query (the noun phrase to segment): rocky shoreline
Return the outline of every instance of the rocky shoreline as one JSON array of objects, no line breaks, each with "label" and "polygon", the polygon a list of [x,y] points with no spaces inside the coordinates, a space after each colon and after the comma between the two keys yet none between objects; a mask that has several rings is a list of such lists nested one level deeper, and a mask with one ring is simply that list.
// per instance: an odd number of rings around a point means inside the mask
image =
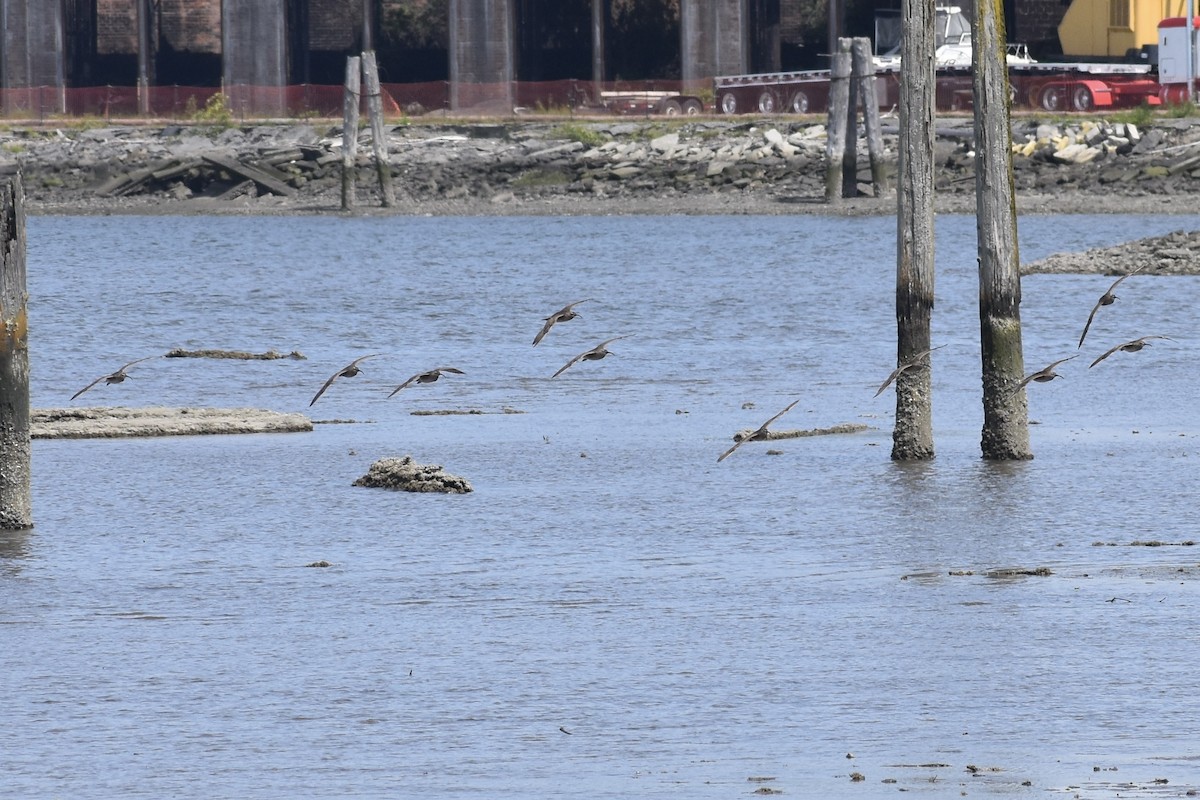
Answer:
[{"label": "rocky shoreline", "polygon": [[[455,215],[802,214],[874,215],[895,213],[895,189],[873,196],[865,142],[858,141],[859,196],[831,206],[824,201],[825,128],[822,120],[807,118],[522,118],[482,121],[412,119],[388,126],[388,149],[396,203],[382,209],[368,129],[359,137],[355,215]],[[338,124],[330,121],[218,127],[197,124],[15,127],[0,131],[0,174],[22,173],[30,214],[213,214],[264,215],[341,213],[342,136]],[[1094,119],[1049,122],[1031,117],[1013,121],[1014,181],[1020,213],[1194,214],[1190,201],[1200,189],[1200,120],[1156,118],[1148,126]],[[969,116],[938,119],[935,149],[937,210],[942,213],[974,213],[973,123]],[[897,137],[894,119],[885,120],[886,169],[894,175]],[[1171,270],[1200,273],[1196,257],[1168,256]],[[1068,267],[1101,271],[1093,257]],[[1109,252],[1108,269],[1120,269],[1126,260]],[[1052,262],[1031,270],[1061,269]]]}]

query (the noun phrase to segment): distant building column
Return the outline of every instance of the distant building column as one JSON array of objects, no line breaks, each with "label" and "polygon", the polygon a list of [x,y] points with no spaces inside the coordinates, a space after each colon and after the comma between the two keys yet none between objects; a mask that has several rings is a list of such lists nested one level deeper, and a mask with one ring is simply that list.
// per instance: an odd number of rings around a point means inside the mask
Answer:
[{"label": "distant building column", "polygon": [[10,96],[5,113],[12,113],[14,104],[33,113],[65,113],[65,67],[64,8],[62,0],[0,0],[0,28],[3,32],[2,60],[0,64],[0,86],[6,89],[30,89],[24,100]]},{"label": "distant building column", "polygon": [[498,111],[509,114],[514,106],[513,85],[514,70],[515,4],[510,0],[449,0],[449,40],[450,106],[452,110],[471,109]]},{"label": "distant building column", "polygon": [[703,81],[718,75],[743,74],[749,71],[750,19],[749,0],[680,0],[681,53],[682,78],[685,83]]},{"label": "distant building column", "polygon": [[222,31],[223,91],[229,100],[231,109],[235,114],[278,115],[283,113],[286,107],[284,87],[287,81],[287,0],[222,0]]}]

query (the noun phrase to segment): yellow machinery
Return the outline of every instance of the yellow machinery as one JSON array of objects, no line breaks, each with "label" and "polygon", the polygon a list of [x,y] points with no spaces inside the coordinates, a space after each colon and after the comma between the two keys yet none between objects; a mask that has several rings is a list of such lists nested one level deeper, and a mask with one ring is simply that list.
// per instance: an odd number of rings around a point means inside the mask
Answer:
[{"label": "yellow machinery", "polygon": [[1157,27],[1162,18],[1186,16],[1186,0],[1073,0],[1058,27],[1058,34],[1064,55],[1075,56],[1121,58],[1130,50],[1138,50],[1147,45],[1157,45]]}]

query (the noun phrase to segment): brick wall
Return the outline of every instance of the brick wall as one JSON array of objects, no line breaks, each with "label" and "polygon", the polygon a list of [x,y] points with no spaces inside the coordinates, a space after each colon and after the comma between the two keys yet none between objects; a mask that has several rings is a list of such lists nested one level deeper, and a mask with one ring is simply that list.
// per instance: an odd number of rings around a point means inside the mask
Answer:
[{"label": "brick wall", "polygon": [[311,4],[309,10],[310,23],[309,27],[310,49],[318,51],[349,51],[358,47],[361,40],[363,5],[362,0],[321,0]]},{"label": "brick wall", "polygon": [[161,47],[169,46],[175,50],[194,53],[221,53],[221,0],[161,0],[160,13],[160,27],[162,35]]},{"label": "brick wall", "polygon": [[1016,4],[1014,30],[1008,33],[1011,41],[1029,44],[1036,44],[1042,42],[1051,42],[1058,45],[1057,27],[1068,7],[1059,0],[1023,0]]},{"label": "brick wall", "polygon": [[96,0],[96,52],[101,55],[137,53],[136,7],[128,0]]}]

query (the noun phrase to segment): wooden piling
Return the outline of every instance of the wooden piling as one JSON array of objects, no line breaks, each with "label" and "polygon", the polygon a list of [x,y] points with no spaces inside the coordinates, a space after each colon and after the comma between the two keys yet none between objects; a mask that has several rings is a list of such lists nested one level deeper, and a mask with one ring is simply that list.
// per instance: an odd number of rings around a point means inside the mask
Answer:
[{"label": "wooden piling", "polygon": [[828,98],[825,192],[826,203],[835,205],[840,203],[844,193],[844,167],[846,144],[847,121],[850,115],[850,84],[852,61],[851,54],[840,49],[832,57],[829,100]]},{"label": "wooden piling", "polygon": [[343,140],[342,163],[341,206],[343,210],[351,210],[355,204],[357,169],[357,148],[361,75],[360,58],[352,56],[347,58],[345,81],[343,113]]},{"label": "wooden piling", "polygon": [[0,341],[0,529],[19,530],[33,527],[31,495],[31,453],[26,266],[26,245],[24,199],[20,174],[0,186]]},{"label": "wooden piling", "polygon": [[838,53],[850,59],[850,69],[846,83],[847,89],[847,102],[846,129],[844,145],[842,191],[843,197],[853,198],[858,196],[857,163],[858,117],[858,107],[861,97],[859,91],[859,82],[853,78],[853,39],[841,37],[838,41]]},{"label": "wooden piling", "polygon": [[1019,460],[1032,458],[1029,441],[1026,393],[1012,390],[1023,378],[1024,368],[1019,307],[1021,298],[1015,198],[1012,165],[1009,78],[1006,61],[1005,33],[1001,0],[982,0],[976,6],[973,39],[973,76],[978,255],[984,421],[981,442],[982,457],[997,460]]},{"label": "wooden piling", "polygon": [[[897,182],[897,277],[896,300],[897,332],[897,365],[911,363],[920,353],[931,349],[931,320],[934,304],[934,163],[933,159],[935,98],[934,54],[935,48],[935,13],[933,0],[902,0],[903,41],[901,54],[904,72],[899,99],[899,148]],[[896,380],[896,409],[891,459],[899,461],[920,460],[934,458],[932,423],[932,354],[927,368],[904,370]]]},{"label": "wooden piling", "polygon": [[374,158],[378,175],[383,207],[395,207],[395,201],[382,105],[382,93],[374,51],[364,51],[362,55],[362,64],[367,94],[367,104],[372,135],[372,142]]},{"label": "wooden piling", "polygon": [[852,76],[858,87],[857,94],[861,99],[866,140],[868,149],[874,197],[882,197],[888,187],[876,79],[871,41],[865,37],[854,37],[852,47]]}]

